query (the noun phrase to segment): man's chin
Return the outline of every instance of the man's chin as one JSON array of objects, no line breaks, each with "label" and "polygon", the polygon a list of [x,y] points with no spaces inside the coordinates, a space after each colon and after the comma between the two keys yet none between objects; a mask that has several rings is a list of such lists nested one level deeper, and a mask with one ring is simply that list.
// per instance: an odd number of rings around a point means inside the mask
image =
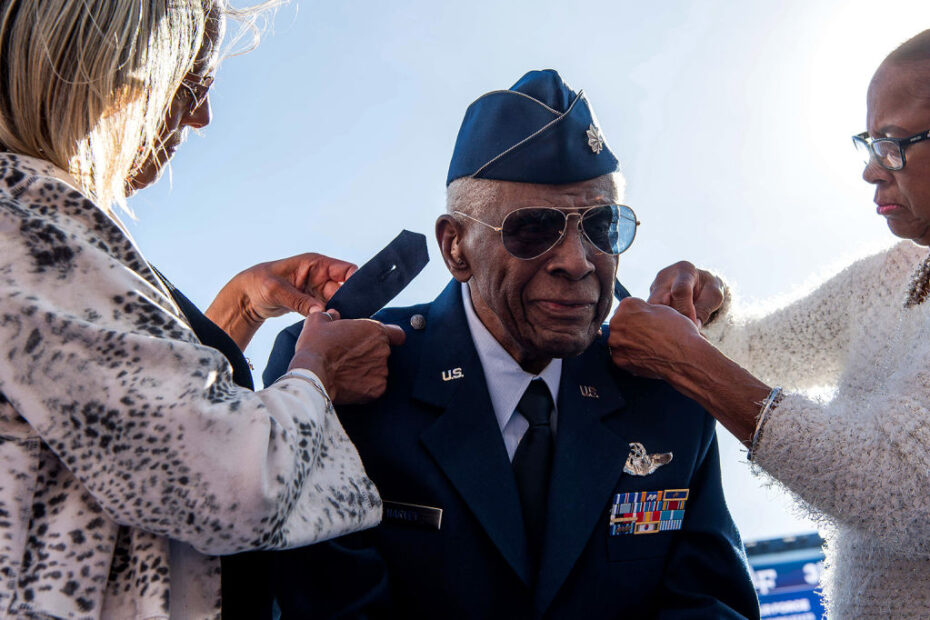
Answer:
[{"label": "man's chin", "polygon": [[569,358],[577,356],[587,350],[596,338],[596,330],[593,330],[588,333],[560,334],[550,335],[538,343],[537,349],[547,357],[556,358]]}]

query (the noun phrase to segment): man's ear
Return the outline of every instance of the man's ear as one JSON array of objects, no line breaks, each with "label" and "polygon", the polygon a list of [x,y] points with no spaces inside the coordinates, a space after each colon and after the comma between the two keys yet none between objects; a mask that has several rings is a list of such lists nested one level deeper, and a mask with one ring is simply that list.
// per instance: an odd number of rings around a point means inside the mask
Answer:
[{"label": "man's ear", "polygon": [[467,282],[472,276],[471,268],[464,248],[464,228],[461,222],[450,215],[446,214],[439,217],[436,222],[435,233],[444,261],[448,269],[455,279],[460,282]]}]

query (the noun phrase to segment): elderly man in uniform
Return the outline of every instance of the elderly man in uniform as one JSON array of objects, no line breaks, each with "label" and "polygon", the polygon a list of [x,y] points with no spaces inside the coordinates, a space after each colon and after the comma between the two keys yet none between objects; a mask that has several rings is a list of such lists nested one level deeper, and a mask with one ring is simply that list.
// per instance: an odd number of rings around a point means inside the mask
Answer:
[{"label": "elderly man in uniform", "polygon": [[[433,303],[382,311],[376,318],[405,328],[406,344],[391,355],[388,391],[374,404],[339,409],[341,419],[385,501],[384,521],[377,529],[322,545],[275,554],[273,581],[283,618],[343,616],[419,618],[757,618],[758,609],[738,534],[723,500],[713,418],[664,383],[626,375],[611,364],[602,323],[609,313],[619,254],[633,241],[637,222],[630,208],[619,204],[623,181],[584,93],[572,91],[553,70],[529,72],[510,89],[488,92],[469,106],[458,136],[448,176],[447,213],[439,217],[435,231],[444,261],[454,279]],[[286,369],[294,338],[284,331],[277,342],[265,378],[271,380]]]}]

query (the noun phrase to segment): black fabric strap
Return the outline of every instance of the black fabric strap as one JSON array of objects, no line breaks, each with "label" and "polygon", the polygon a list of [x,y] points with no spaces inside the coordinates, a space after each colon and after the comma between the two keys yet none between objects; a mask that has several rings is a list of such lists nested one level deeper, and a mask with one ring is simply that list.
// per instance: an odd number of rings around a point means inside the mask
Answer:
[{"label": "black fabric strap", "polygon": [[368,318],[380,310],[415,278],[429,261],[425,235],[404,230],[398,236],[354,273],[334,294],[327,305],[327,309],[336,309],[343,319]]},{"label": "black fabric strap", "polygon": [[614,280],[614,296],[617,301],[621,301],[626,298],[631,296],[628,290],[621,284],[619,280]]}]

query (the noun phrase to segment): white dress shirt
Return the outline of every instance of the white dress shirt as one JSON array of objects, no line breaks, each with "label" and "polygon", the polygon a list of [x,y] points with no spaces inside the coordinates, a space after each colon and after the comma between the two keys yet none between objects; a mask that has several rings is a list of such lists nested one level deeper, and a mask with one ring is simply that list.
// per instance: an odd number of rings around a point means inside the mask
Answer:
[{"label": "white dress shirt", "polygon": [[[500,428],[508,455],[511,461],[519,443],[529,426],[528,422],[523,415],[516,411],[516,407],[531,381],[538,378],[543,380],[549,389],[554,403],[558,402],[559,386],[562,368],[562,359],[554,359],[537,375],[524,371],[488,330],[477,316],[471,302],[470,292],[467,284],[462,283],[463,305],[474,344],[483,368],[485,378],[493,409]],[[557,409],[555,403],[550,423],[554,434],[556,429]]]}]

